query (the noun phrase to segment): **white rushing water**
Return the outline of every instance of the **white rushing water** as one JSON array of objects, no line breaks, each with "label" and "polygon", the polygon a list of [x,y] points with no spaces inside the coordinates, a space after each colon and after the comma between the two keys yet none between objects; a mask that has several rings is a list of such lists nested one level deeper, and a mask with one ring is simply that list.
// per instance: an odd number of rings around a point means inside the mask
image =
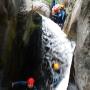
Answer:
[{"label": "white rushing water", "polygon": [[[73,41],[72,43],[71,41],[67,39],[67,35],[62,31],[61,32],[61,28],[51,20],[50,19],[43,16],[42,17],[42,23],[43,27],[42,25],[43,32],[43,36],[42,34],[43,43],[45,43],[45,47],[46,46],[51,49],[46,53],[43,53],[47,55],[48,52],[49,61],[51,58],[50,59],[50,55],[52,55],[51,57],[55,57],[57,58],[62,62],[64,63],[61,65],[62,69],[62,73],[59,75],[61,79],[57,86],[56,85],[55,90],[67,90],[69,80],[70,70],[71,65],[72,61],[72,58],[75,47],[75,42]],[[45,39],[48,41],[44,41]],[[53,44],[50,44],[51,43]]]}]

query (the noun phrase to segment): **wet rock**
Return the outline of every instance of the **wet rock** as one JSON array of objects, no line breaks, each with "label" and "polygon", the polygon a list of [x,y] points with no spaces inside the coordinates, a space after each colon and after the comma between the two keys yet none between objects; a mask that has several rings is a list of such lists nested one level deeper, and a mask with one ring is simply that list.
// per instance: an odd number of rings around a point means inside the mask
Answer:
[{"label": "wet rock", "polygon": [[[16,21],[15,18],[15,8],[12,1],[8,0],[7,1],[3,0],[0,0],[0,66],[2,61],[3,64],[5,60],[3,60],[3,56],[4,50],[6,46],[7,41],[8,43],[7,38],[9,38],[8,33],[12,28],[13,30],[12,32],[11,30],[11,33],[10,37],[12,38],[13,37],[12,34],[14,31],[14,30],[13,26],[14,27],[16,26],[14,25]],[[11,7],[12,5],[12,9]]]},{"label": "wet rock", "polygon": [[[11,87],[11,83],[16,80],[24,79],[24,81],[29,74],[28,70],[24,70],[28,68],[30,63],[31,63],[31,69],[29,67],[30,71],[32,69],[33,71],[29,72],[31,73],[31,76],[34,70],[39,69],[37,67],[37,65],[40,65],[38,61],[38,60],[40,61],[41,60],[39,56],[40,52],[40,48],[41,42],[40,44],[41,36],[41,20],[42,22],[40,15],[33,12],[32,11],[30,13],[31,8],[30,7],[31,5],[30,0],[27,4],[27,0],[20,0],[15,2],[11,0],[7,0],[7,3],[3,1],[4,2],[0,3],[3,7],[4,8],[0,7],[1,13],[0,11],[0,16],[1,20],[0,25],[1,30],[0,31],[1,36],[0,39],[0,53],[1,57],[0,57],[4,64],[4,71],[2,79],[2,87],[6,88],[4,89],[7,90],[8,90],[9,87]],[[28,72],[26,76],[24,76],[26,72]],[[29,6],[27,5],[30,4]],[[33,18],[36,17],[38,18]],[[39,53],[36,52],[38,51]],[[38,24],[37,22],[38,20]],[[35,59],[35,63],[34,61]],[[23,73],[23,75],[21,74]],[[33,13],[33,16],[32,14]],[[22,78],[21,76],[22,75]]]}]

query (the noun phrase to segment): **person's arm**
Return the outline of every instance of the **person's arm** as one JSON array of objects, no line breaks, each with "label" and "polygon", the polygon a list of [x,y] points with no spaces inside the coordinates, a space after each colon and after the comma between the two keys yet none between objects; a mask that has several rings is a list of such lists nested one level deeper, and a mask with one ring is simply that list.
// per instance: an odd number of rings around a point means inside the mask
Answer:
[{"label": "person's arm", "polygon": [[56,14],[52,15],[55,17],[58,17],[58,15]]},{"label": "person's arm", "polygon": [[12,87],[16,85],[26,85],[26,81],[17,81],[12,83]]},{"label": "person's arm", "polygon": [[34,90],[37,90],[36,86],[35,88],[34,86]]}]

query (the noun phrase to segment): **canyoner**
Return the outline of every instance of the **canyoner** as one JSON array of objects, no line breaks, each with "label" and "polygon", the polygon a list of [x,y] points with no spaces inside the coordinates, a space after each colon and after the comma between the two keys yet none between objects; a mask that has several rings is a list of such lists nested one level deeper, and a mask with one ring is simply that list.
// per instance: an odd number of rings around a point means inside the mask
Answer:
[{"label": "canyoner", "polygon": [[17,88],[17,90],[19,89],[19,86],[21,90],[21,86],[24,90],[41,90],[36,88],[38,87],[35,86],[35,79],[33,77],[29,77],[26,81],[20,81],[12,82],[12,89]]},{"label": "canyoner", "polygon": [[65,5],[64,0],[61,4],[59,1],[56,3],[56,0],[53,0],[51,6],[51,11],[50,18],[62,28],[60,29],[63,29],[64,23],[67,16],[65,8]]}]

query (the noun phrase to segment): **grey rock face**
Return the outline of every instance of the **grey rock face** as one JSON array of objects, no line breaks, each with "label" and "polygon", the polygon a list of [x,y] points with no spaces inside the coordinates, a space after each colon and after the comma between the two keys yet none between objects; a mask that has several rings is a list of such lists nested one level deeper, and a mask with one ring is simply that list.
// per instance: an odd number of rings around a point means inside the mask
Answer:
[{"label": "grey rock face", "polygon": [[[75,3],[74,1],[75,5],[73,4],[73,8],[70,10],[73,10],[69,13],[72,13],[68,16],[67,20],[69,21],[66,21],[66,23],[64,31],[68,34],[69,38],[73,38],[73,40],[76,40],[76,36],[77,30],[76,32],[77,26],[77,20],[80,14],[81,7],[82,3],[82,0],[76,0],[76,1]],[[70,5],[72,5],[71,2]],[[71,1],[72,1],[73,0],[71,0]],[[68,6],[68,8],[69,8],[69,7]],[[68,12],[68,11],[67,10],[67,12]]]},{"label": "grey rock face", "polygon": [[75,54],[75,76],[76,82],[78,86],[79,90],[90,90],[90,0],[86,0],[86,1],[84,0],[82,4],[80,15],[78,19],[77,32],[77,44]]}]

